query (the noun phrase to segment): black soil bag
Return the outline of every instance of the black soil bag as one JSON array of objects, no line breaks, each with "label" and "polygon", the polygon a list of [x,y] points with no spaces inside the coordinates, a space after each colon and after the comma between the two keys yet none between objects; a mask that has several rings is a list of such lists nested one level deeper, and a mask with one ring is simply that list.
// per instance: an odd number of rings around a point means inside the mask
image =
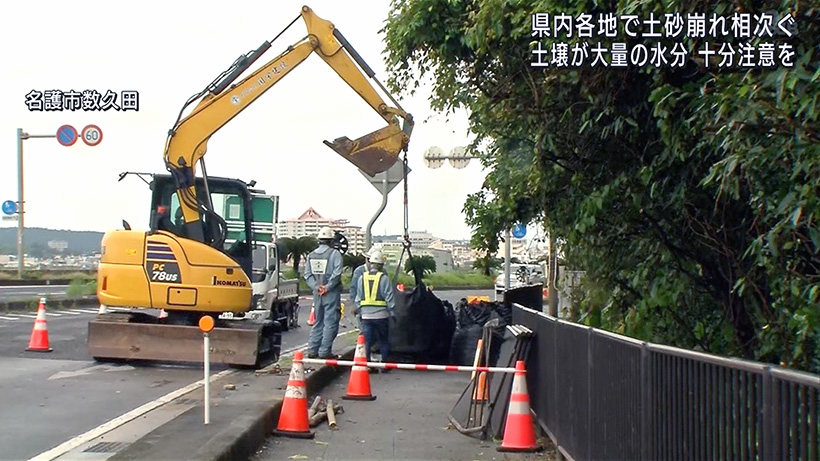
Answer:
[{"label": "black soil bag", "polygon": [[449,357],[450,346],[456,323],[453,308],[449,302],[441,300],[430,291],[423,282],[418,270],[414,266],[415,288],[409,292],[396,291],[396,323],[391,323],[389,332],[391,352],[388,361],[395,361],[417,363],[446,364]]},{"label": "black soil bag", "polygon": [[472,304],[468,303],[466,299],[461,299],[455,308],[456,328],[452,339],[449,362],[453,364],[468,366],[473,365],[478,340],[483,337],[485,325],[493,319],[498,319],[496,326],[490,329],[494,337],[490,345],[489,365],[494,366],[497,361],[500,345],[503,340],[505,327],[512,322],[512,311],[502,303],[496,302],[489,303],[482,301]]}]

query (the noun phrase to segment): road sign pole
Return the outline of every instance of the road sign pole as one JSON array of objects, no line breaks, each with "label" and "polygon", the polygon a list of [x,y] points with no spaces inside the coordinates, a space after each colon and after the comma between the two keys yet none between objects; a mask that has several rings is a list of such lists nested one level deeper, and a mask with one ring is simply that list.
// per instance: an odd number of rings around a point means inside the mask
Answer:
[{"label": "road sign pole", "polygon": [[506,294],[510,289],[510,270],[511,248],[511,231],[508,227],[505,231],[505,259],[504,263],[505,281],[505,297],[506,299]]},{"label": "road sign pole", "polygon": [[18,259],[18,278],[22,279],[24,267],[24,253],[23,249],[24,237],[24,197],[23,174],[23,132],[22,128],[17,128],[17,149],[18,171],[18,202],[17,206],[18,216],[17,257]]},{"label": "road sign pole", "polygon": [[18,247],[18,278],[22,278],[24,269],[24,215],[25,211],[24,198],[24,170],[23,165],[24,161],[23,154],[23,141],[27,139],[36,138],[56,138],[58,135],[33,135],[23,132],[23,128],[18,128],[17,133],[18,178],[18,237],[17,241]]}]

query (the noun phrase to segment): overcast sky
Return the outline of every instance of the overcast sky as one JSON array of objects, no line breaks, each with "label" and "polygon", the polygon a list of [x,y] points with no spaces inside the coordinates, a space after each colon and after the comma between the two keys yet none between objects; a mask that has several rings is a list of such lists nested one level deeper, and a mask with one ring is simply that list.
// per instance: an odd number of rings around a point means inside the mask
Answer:
[{"label": "overcast sky", "polygon": [[[53,1],[9,2],[0,7],[0,55],[6,64],[1,78],[4,100],[0,107],[0,201],[17,200],[16,128],[32,134],[54,134],[63,123],[81,128],[96,123],[103,131],[102,143],[92,148],[79,141],[71,147],[60,146],[55,139],[31,139],[24,142],[26,226],[99,231],[120,227],[123,218],[136,228],[148,226],[150,193],[146,185],[134,176],[117,183],[120,171],[165,172],[162,157],[167,132],[186,99],[206,86],[240,55],[271,39],[299,14],[303,0],[235,3],[222,1],[174,2],[165,1],[121,2],[81,0],[69,3]],[[353,166],[321,142],[343,136],[353,139],[383,126],[383,120],[317,56],[312,56],[211,138],[206,159],[208,174],[257,181],[257,186],[281,197],[280,219],[295,218],[310,206],[326,217],[347,219],[364,228],[381,203],[381,195]],[[485,176],[477,159],[460,171],[447,164],[438,169],[427,169],[422,160],[425,149],[437,145],[446,152],[469,141],[466,114],[434,116],[425,95],[399,99],[404,109],[413,114],[417,123],[410,143],[409,210],[411,230],[426,230],[445,238],[469,238],[469,229],[461,212],[466,195],[479,189]],[[348,1],[314,0],[309,3],[317,15],[334,23],[374,70],[383,83],[387,80],[380,30],[390,7],[387,0]],[[60,90],[139,91],[139,111],[29,111],[24,98],[31,91]],[[402,233],[402,189],[398,187],[390,194],[387,208],[374,226],[374,233]],[[306,35],[305,24],[300,18],[252,68],[257,68]],[[3,221],[1,226],[16,226],[15,222]]]}]

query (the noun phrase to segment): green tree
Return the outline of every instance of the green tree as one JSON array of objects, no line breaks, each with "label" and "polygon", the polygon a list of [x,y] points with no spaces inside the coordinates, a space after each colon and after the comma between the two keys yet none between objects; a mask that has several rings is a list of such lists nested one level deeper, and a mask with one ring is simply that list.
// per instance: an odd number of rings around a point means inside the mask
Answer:
[{"label": "green tree", "polygon": [[423,274],[435,273],[437,268],[436,262],[433,256],[427,255],[421,256],[412,256],[405,261],[404,270],[407,273],[412,273],[413,269],[413,266]]},{"label": "green tree", "polygon": [[343,255],[343,268],[349,268],[351,272],[366,262],[366,257],[362,254],[358,254],[354,255],[349,253]]},{"label": "green tree", "polygon": [[487,253],[485,256],[477,259],[473,262],[473,268],[479,271],[485,275],[490,276],[493,270],[496,270],[500,268],[503,262],[501,258],[492,257],[490,253]]},{"label": "green tree", "polygon": [[318,240],[313,236],[303,236],[305,237],[293,238],[284,238],[278,239],[278,242],[282,243],[287,249],[288,256],[293,265],[293,269],[296,274],[299,274],[299,268],[302,258],[318,247]]},{"label": "green tree", "polygon": [[281,238],[277,238],[276,241],[277,255],[280,262],[284,263],[288,261],[291,255],[290,248],[293,245],[294,239],[289,237],[285,237]]},{"label": "green tree", "polygon": [[[471,148],[490,172],[481,190],[468,197],[464,206],[474,245],[495,253],[500,232],[518,222],[538,222],[557,239],[567,263],[586,272],[600,325],[652,341],[770,361],[820,371],[820,314],[815,307],[820,299],[820,106],[820,48],[820,13],[804,0],[763,2],[627,0],[617,3],[582,0],[569,3],[552,0],[499,1],[395,0],[385,28],[391,88],[410,92],[429,77],[434,85],[430,105],[440,111],[469,110],[471,131],[477,135]],[[532,12],[636,14],[643,19],[669,11],[730,15],[737,10],[756,15],[769,10],[792,11],[800,28],[797,36],[765,39],[779,47],[793,46],[794,66],[770,69],[720,68],[697,53],[704,41],[685,38],[681,42],[689,52],[681,66],[533,68],[534,47],[548,50],[558,42],[579,43],[579,39],[532,39]],[[607,50],[612,46],[604,37],[596,37]],[[736,49],[746,41],[729,39]],[[632,46],[639,42],[618,37]],[[670,49],[673,42],[659,41]]]}]

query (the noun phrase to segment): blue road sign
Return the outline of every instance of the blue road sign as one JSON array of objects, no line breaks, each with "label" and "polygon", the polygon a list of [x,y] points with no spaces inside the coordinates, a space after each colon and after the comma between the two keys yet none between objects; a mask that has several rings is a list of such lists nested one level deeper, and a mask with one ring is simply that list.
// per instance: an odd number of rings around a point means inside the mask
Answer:
[{"label": "blue road sign", "polygon": [[523,238],[526,234],[526,226],[522,224],[518,224],[513,227],[512,232],[512,233],[515,238]]},{"label": "blue road sign", "polygon": [[2,211],[7,215],[12,215],[17,212],[17,206],[15,201],[7,200],[2,203]]},{"label": "blue road sign", "polygon": [[56,137],[59,143],[64,146],[71,146],[76,142],[78,138],[78,134],[76,130],[73,126],[69,125],[62,125],[57,131]]}]

